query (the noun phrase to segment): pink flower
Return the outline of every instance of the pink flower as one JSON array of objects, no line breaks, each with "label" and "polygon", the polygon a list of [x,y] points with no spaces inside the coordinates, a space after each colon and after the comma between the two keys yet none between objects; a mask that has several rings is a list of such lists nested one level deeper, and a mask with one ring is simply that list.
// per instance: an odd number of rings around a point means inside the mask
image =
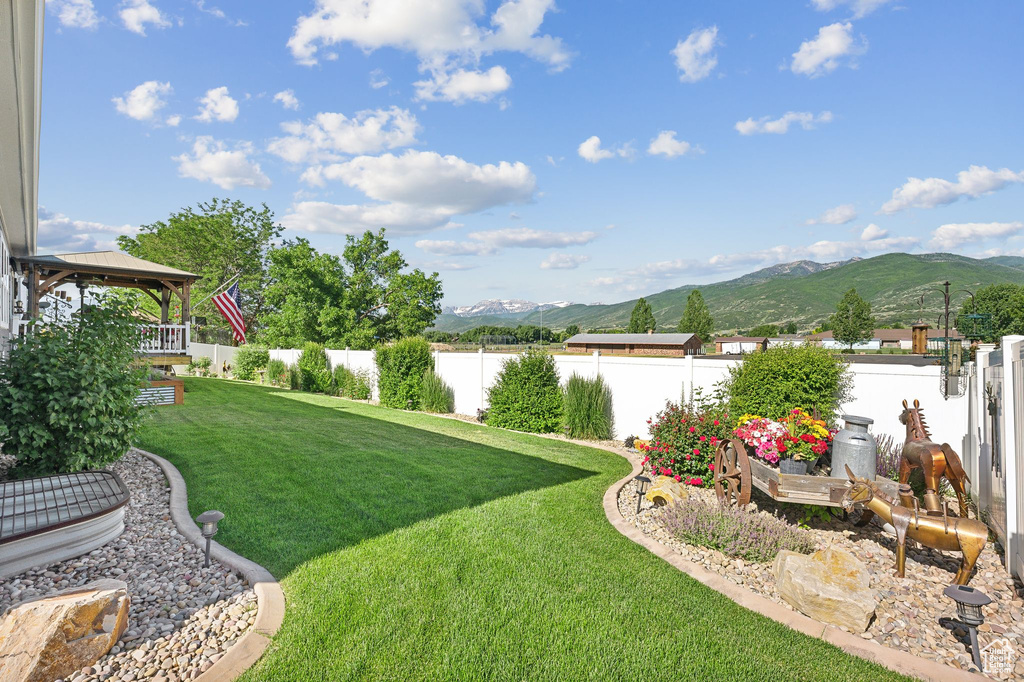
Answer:
[{"label": "pink flower", "polygon": [[714,471],[715,465],[712,463],[708,463],[710,464],[708,466],[709,470]]},{"label": "pink flower", "polygon": [[692,426],[688,428],[690,433],[694,433],[696,430],[696,428]]},{"label": "pink flower", "polygon": [[699,439],[702,443],[703,442],[707,440],[707,437],[702,435]]},{"label": "pink flower", "polygon": [[700,455],[700,451],[698,448],[694,448],[693,450],[693,454],[696,455]]},{"label": "pink flower", "polygon": [[715,426],[719,426],[719,419],[718,421],[717,419],[713,421],[713,425]]},{"label": "pink flower", "polygon": [[692,456],[688,454],[685,457],[686,460],[691,460]]},{"label": "pink flower", "polygon": [[680,475],[676,475],[674,478],[675,481],[680,482],[681,482],[681,477]]}]

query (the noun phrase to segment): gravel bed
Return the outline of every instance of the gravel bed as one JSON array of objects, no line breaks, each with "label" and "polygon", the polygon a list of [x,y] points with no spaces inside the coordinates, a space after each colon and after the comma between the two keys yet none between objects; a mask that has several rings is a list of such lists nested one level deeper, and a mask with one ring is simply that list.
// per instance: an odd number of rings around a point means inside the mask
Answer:
[{"label": "gravel bed", "polygon": [[[968,633],[955,622],[955,605],[941,592],[951,583],[959,564],[959,553],[944,553],[907,543],[906,579],[894,576],[896,539],[874,524],[864,528],[853,527],[856,511],[847,522],[838,516],[827,522],[811,521],[809,530],[819,550],[832,545],[850,552],[867,566],[871,574],[871,587],[879,591],[879,601],[874,619],[862,638],[961,668],[977,672],[971,657]],[[777,593],[771,563],[754,564],[729,557],[716,550],[688,545],[666,532],[659,519],[660,510],[644,499],[637,515],[635,487],[628,483],[621,489],[618,501],[620,513],[647,535],[678,552],[681,556],[791,610]],[[1001,554],[990,541],[980,557],[969,585],[982,590],[994,601],[983,610],[987,621],[979,629],[979,643],[982,648],[998,638],[1007,638],[1018,653],[1013,673],[991,674],[994,679],[1024,679],[1024,587],[1009,576],[1003,567]],[[794,524],[803,512],[798,506],[781,504],[755,490],[749,509],[751,513],[781,515]],[[691,489],[689,493],[717,503],[712,489]]]},{"label": "gravel bed", "polygon": [[121,476],[132,494],[125,512],[125,531],[117,539],[84,556],[26,572],[0,582],[0,613],[16,602],[84,584],[104,577],[126,581],[131,599],[128,628],[110,652],[93,665],[67,678],[64,682],[151,680],[157,682],[176,682],[194,679],[213,665],[251,627],[256,615],[256,595],[247,582],[228,568],[212,560],[210,568],[203,568],[204,553],[178,533],[169,515],[169,487],[158,465],[133,450],[110,468]]}]

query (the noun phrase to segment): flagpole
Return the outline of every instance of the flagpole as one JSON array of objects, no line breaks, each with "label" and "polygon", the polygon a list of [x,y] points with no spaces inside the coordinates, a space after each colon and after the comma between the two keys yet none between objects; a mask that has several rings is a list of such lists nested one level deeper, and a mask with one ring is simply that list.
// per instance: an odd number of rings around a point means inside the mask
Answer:
[{"label": "flagpole", "polygon": [[215,296],[228,287],[240,277],[241,273],[239,272],[234,275],[212,293],[205,298],[191,306],[194,310],[201,305]]}]

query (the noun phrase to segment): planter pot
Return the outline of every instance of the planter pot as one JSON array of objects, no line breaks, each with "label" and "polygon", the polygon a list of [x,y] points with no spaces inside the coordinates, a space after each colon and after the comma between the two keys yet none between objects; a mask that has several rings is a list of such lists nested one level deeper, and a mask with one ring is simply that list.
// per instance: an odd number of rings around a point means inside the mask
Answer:
[{"label": "planter pot", "polygon": [[803,460],[796,460],[789,458],[779,460],[779,465],[780,473],[787,474],[806,475],[808,462]]}]

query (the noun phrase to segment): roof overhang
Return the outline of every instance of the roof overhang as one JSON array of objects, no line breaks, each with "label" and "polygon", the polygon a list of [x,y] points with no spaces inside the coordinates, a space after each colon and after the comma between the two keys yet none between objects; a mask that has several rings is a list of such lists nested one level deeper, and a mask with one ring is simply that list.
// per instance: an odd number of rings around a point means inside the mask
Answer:
[{"label": "roof overhang", "polygon": [[32,267],[41,280],[52,279],[53,283],[72,281],[88,282],[103,286],[155,289],[167,288],[168,283],[178,286],[200,279],[199,275],[113,251],[45,255],[19,259],[23,267]]},{"label": "roof overhang", "polygon": [[17,258],[35,255],[36,248],[38,211],[38,176],[44,1],[40,0],[2,0],[0,4],[0,93],[4,93],[0,100],[0,229],[4,232],[13,255]]}]

